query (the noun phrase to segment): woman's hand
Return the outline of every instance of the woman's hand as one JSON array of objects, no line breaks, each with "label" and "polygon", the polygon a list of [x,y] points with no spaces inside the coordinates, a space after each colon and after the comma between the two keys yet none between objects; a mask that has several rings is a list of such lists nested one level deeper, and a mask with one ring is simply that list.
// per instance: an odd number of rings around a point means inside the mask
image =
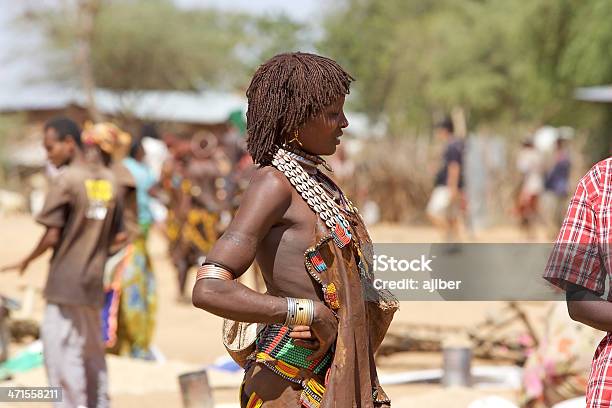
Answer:
[{"label": "woman's hand", "polygon": [[292,330],[289,336],[294,340],[293,343],[298,346],[313,350],[317,350],[321,344],[319,342],[311,330],[310,326],[293,326]]},{"label": "woman's hand", "polygon": [[314,302],[314,306],[315,310],[314,319],[311,326],[295,326],[289,337],[296,339],[294,343],[299,346],[311,349],[316,351],[306,359],[312,361],[319,359],[326,353],[336,340],[338,327],[338,322],[336,317],[327,306],[320,302]]}]

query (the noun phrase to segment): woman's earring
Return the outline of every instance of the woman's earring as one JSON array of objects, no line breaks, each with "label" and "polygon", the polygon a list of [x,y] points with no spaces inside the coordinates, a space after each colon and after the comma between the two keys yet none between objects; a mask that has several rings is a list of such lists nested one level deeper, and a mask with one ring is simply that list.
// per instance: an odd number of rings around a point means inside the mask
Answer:
[{"label": "woman's earring", "polygon": [[302,147],[302,144],[298,137],[299,137],[299,131],[297,130],[295,130],[293,136],[293,138],[286,143],[289,144],[295,141],[297,142],[300,147]]}]

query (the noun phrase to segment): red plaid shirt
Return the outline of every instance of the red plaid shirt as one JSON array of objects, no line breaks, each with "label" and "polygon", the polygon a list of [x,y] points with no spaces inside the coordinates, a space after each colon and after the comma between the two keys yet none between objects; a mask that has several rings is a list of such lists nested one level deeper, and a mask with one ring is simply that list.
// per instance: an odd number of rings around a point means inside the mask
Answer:
[{"label": "red plaid shirt", "polygon": [[[612,291],[606,291],[606,282],[611,271],[610,244],[610,229],[612,225],[612,157],[596,164],[580,181],[570,204],[553,251],[548,261],[544,277],[555,285],[565,289],[568,283],[580,286],[605,297],[608,301],[612,301]],[[612,407],[612,333],[608,333],[597,348],[591,369],[587,390],[587,407]]]}]

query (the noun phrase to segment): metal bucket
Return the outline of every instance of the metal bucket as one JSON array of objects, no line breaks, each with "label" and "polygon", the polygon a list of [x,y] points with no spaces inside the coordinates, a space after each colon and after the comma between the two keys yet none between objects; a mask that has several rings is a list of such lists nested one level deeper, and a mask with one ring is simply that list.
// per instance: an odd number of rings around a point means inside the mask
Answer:
[{"label": "metal bucket", "polygon": [[472,351],[470,347],[448,347],[443,349],[443,370],[442,385],[446,387],[457,386],[470,387],[472,382],[471,373],[471,367]]},{"label": "metal bucket", "polygon": [[178,377],[182,396],[183,406],[186,408],[214,408],[214,401],[211,388],[208,381],[207,370],[202,370],[183,374]]}]

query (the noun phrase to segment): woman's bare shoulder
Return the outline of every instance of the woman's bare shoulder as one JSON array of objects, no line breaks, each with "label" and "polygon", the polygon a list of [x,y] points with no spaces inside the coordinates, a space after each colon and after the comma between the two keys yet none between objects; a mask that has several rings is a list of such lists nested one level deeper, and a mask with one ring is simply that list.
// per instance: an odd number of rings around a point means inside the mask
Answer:
[{"label": "woman's bare shoulder", "polygon": [[268,198],[273,199],[272,195],[282,199],[290,199],[292,194],[293,188],[289,181],[283,173],[271,166],[266,166],[260,168],[255,171],[251,179],[247,192],[270,195]]}]

